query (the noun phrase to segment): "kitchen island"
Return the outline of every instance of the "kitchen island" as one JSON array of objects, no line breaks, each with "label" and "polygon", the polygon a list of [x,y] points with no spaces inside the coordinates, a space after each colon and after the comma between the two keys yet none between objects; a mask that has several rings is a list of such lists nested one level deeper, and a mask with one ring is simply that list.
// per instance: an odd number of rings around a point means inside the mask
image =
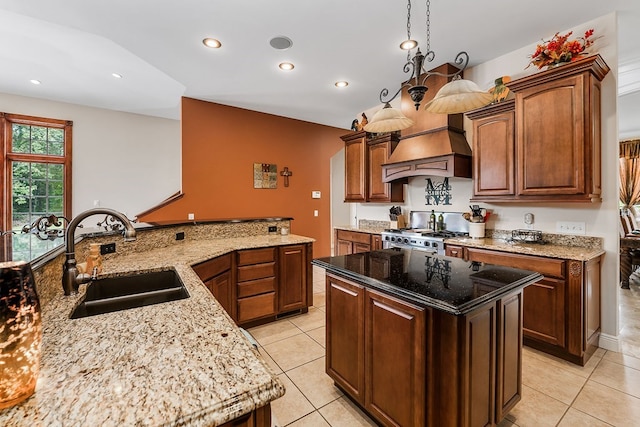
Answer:
[{"label": "kitchen island", "polygon": [[[102,277],[112,277],[157,271],[175,270],[190,296],[184,299],[71,320],[70,314],[83,298],[87,286],[81,286],[79,295],[62,296],[61,274],[62,254],[33,269],[41,296],[43,333],[41,368],[35,394],[16,406],[0,411],[0,426],[160,426],[215,426],[232,422],[234,426],[270,426],[270,402],[285,394],[284,386],[241,330],[203,283],[192,267],[212,259],[242,251],[310,245],[314,239],[295,235],[263,234],[263,223],[185,225],[139,232],[136,242],[122,242],[122,237],[112,233],[84,239],[76,248],[81,255],[90,242],[117,242],[117,253],[105,256]],[[175,240],[176,232],[183,233],[184,240]]]},{"label": "kitchen island", "polygon": [[357,254],[316,259],[312,263],[326,270],[327,343],[326,370],[337,386],[382,425],[419,426],[475,426],[496,425],[521,398],[522,328],[522,289],[543,277],[538,273],[487,264],[476,263],[416,250],[394,248]]}]

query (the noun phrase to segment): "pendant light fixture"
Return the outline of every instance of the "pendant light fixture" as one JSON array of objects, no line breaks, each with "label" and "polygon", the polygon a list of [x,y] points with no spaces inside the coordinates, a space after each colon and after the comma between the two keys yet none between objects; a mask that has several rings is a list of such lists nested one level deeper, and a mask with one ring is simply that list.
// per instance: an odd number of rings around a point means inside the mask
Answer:
[{"label": "pendant light fixture", "polygon": [[[454,114],[469,111],[489,104],[492,100],[492,96],[487,92],[481,90],[474,82],[462,79],[460,76],[467,66],[469,61],[469,55],[463,50],[456,55],[454,62],[460,69],[450,74],[435,72],[429,72],[424,69],[424,63],[433,61],[436,53],[430,49],[430,0],[426,0],[426,51],[424,55],[418,46],[418,42],[411,38],[411,0],[407,1],[407,39],[400,44],[400,48],[407,51],[407,61],[402,69],[406,73],[411,72],[411,76],[397,91],[391,98],[387,98],[390,91],[385,87],[380,93],[379,98],[384,107],[376,113],[364,128],[367,132],[388,132],[406,129],[414,124],[413,120],[406,117],[397,109],[390,106],[391,102],[398,96],[404,87],[409,87],[408,92],[414,103],[416,110],[418,110],[428,88],[425,84],[428,78],[434,75],[446,77],[454,77],[452,81],[443,86],[432,100],[426,104],[425,109],[433,113]],[[412,59],[411,52],[413,48],[418,48]]]}]

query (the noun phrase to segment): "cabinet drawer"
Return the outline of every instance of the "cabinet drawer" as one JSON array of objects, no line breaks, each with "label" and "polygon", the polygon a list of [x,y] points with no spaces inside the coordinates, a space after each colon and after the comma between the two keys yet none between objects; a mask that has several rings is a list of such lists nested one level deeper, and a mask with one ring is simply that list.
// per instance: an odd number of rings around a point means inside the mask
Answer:
[{"label": "cabinet drawer", "polygon": [[270,262],[268,263],[258,264],[254,265],[242,266],[237,268],[237,282],[241,282],[269,277],[271,276],[275,276],[275,262]]},{"label": "cabinet drawer", "polygon": [[231,268],[231,254],[225,254],[227,255],[220,256],[193,266],[193,269],[198,276],[199,276],[201,280],[205,281]]},{"label": "cabinet drawer", "polygon": [[243,298],[253,296],[275,291],[275,278],[273,277],[266,278],[237,283],[237,298]]},{"label": "cabinet drawer", "polygon": [[275,248],[269,247],[270,248],[265,248],[237,251],[237,265],[240,266],[263,263],[271,262],[275,261]]},{"label": "cabinet drawer", "polygon": [[276,314],[275,305],[275,292],[244,298],[238,300],[238,310],[237,314],[238,318],[238,323],[240,323]]},{"label": "cabinet drawer", "polygon": [[545,276],[551,276],[561,278],[565,277],[565,260],[541,257],[500,252],[496,251],[472,248],[466,248],[468,256],[468,260],[500,265],[537,272]]},{"label": "cabinet drawer", "polygon": [[447,256],[459,258],[463,258],[463,256],[464,252],[463,247],[454,245],[446,245],[445,250],[446,257]]},{"label": "cabinet drawer", "polygon": [[343,230],[337,230],[337,238],[341,240],[346,240],[359,243],[363,243],[369,245],[371,244],[371,235],[367,233],[354,232]]}]

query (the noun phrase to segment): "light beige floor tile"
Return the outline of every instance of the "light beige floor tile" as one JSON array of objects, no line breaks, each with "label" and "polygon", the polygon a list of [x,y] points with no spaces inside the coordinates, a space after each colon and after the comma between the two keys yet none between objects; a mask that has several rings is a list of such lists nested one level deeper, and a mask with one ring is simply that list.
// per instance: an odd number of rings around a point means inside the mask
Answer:
[{"label": "light beige floor tile", "polygon": [[547,361],[541,360],[534,357],[523,356],[522,381],[523,384],[549,396],[566,404],[570,405],[577,395],[584,384],[587,380],[586,378],[559,367],[555,367]]},{"label": "light beige floor tile", "polygon": [[332,379],[325,373],[325,357],[313,361],[293,369],[286,372],[287,375],[314,407],[319,408],[329,403],[343,395],[334,384]]},{"label": "light beige floor tile", "polygon": [[607,351],[603,348],[597,348],[592,357],[602,358]]},{"label": "light beige floor tile", "polygon": [[603,351],[596,351],[587,362],[584,367],[550,355],[538,350],[525,346],[523,349],[523,363],[528,363],[528,359],[533,358],[542,361],[549,366],[553,366],[555,368],[563,369],[584,378],[588,378],[600,361],[605,351],[602,349],[597,349]]},{"label": "light beige floor tile", "polygon": [[374,422],[358,408],[345,397],[341,397],[320,409],[319,412],[329,423],[333,427],[356,427],[377,426]]},{"label": "light beige floor tile", "polygon": [[497,424],[497,427],[511,427],[515,426],[517,427],[516,424],[515,424],[508,419],[506,418],[504,418],[501,422]]},{"label": "light beige floor tile", "polygon": [[307,331],[321,327],[325,326],[325,321],[326,313],[314,307],[311,307],[307,313],[301,314],[291,318],[289,320],[301,330],[303,331]]},{"label": "light beige floor tile", "polygon": [[556,426],[568,409],[567,405],[549,396],[523,385],[523,394],[522,399],[507,416],[507,419],[520,427]]},{"label": "light beige floor tile", "polygon": [[271,407],[273,414],[277,420],[279,426],[284,426],[307,415],[314,411],[314,407],[310,403],[285,374],[280,374],[279,376],[285,387],[286,391],[285,395],[271,402]]},{"label": "light beige floor tile", "polygon": [[314,294],[317,293],[325,292],[326,290],[326,286],[324,281],[320,282],[315,282],[314,280],[313,287],[313,292]]},{"label": "light beige floor tile", "polygon": [[598,366],[592,375],[589,381],[594,381],[631,395],[640,399],[640,370],[629,367],[616,363],[607,361],[603,361]]},{"label": "light beige floor tile", "polygon": [[277,365],[266,351],[261,347],[259,347],[259,350],[260,354],[267,363],[273,370],[275,374],[279,374],[283,372],[281,368]]},{"label": "light beige floor tile", "polygon": [[640,419],[640,399],[634,397],[593,381],[588,381],[572,406],[575,409],[618,427],[637,426]]},{"label": "light beige floor tile", "polygon": [[625,366],[640,370],[640,359],[631,356],[616,352],[608,351],[602,360],[610,361],[611,362],[618,363]]},{"label": "light beige floor tile", "polygon": [[296,421],[287,427],[331,427],[322,416],[316,411],[308,415],[303,418]]},{"label": "light beige floor tile", "polygon": [[326,350],[306,334],[299,334],[271,344],[268,344],[263,347],[267,352],[280,367],[284,372],[324,356]]},{"label": "light beige floor tile", "polygon": [[311,338],[322,346],[322,347],[326,347],[326,327],[323,327],[315,329],[306,332]]},{"label": "light beige floor tile", "polygon": [[589,415],[577,410],[573,408],[570,408],[565,415],[561,421],[558,425],[558,427],[607,427],[611,425]]},{"label": "light beige floor tile", "polygon": [[326,297],[324,289],[322,292],[314,293],[313,296],[314,300],[313,301],[313,306],[316,307],[321,307],[325,306],[326,302]]},{"label": "light beige floor tile", "polygon": [[288,320],[281,320],[279,321],[260,326],[255,327],[248,330],[251,334],[258,342],[262,346],[302,333],[303,332]]}]

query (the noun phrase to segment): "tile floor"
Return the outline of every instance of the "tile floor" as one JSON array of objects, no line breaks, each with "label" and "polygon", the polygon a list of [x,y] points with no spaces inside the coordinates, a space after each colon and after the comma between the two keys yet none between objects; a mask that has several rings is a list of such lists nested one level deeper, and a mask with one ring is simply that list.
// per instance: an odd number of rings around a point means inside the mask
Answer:
[{"label": "tile floor", "polygon": [[[621,290],[620,316],[623,327],[620,334],[622,354],[599,349],[583,368],[526,347],[523,354],[523,398],[501,423],[500,427],[517,426],[640,426],[640,275],[632,275],[631,290]],[[314,427],[318,426],[375,426],[375,424],[342,394],[325,373],[325,295],[324,270],[314,266],[314,306],[305,314],[288,318],[249,330],[259,343],[261,353],[282,380],[287,390],[286,395],[272,403],[274,426]]]}]

